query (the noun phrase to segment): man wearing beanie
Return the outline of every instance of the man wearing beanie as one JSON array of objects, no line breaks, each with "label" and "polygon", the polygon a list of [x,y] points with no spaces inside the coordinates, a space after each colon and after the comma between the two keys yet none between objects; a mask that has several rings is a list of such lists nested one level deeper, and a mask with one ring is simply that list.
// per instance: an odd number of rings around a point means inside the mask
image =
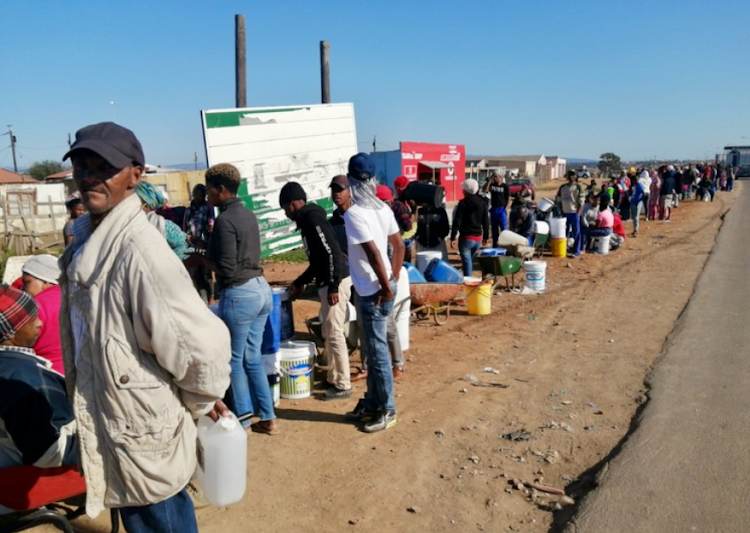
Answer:
[{"label": "man wearing beanie", "polygon": [[332,228],[326,218],[326,212],[319,205],[306,203],[306,193],[298,182],[288,182],[281,188],[278,202],[288,218],[295,222],[301,233],[302,241],[310,263],[308,267],[292,284],[290,288],[292,300],[299,298],[307,285],[315,279],[317,284],[321,305],[322,332],[325,342],[325,354],[329,369],[325,384],[329,387],[318,398],[322,400],[348,399],[351,395],[351,384],[348,349],[344,329],[347,312],[347,307],[351,294],[351,278],[345,275],[343,255]]},{"label": "man wearing beanie", "polygon": [[[395,218],[391,209],[376,196],[375,164],[367,153],[359,153],[350,159],[348,169],[349,185],[354,203],[344,214],[347,236],[350,272],[356,295],[357,312],[362,324],[361,338],[362,352],[368,363],[367,389],[364,397],[358,403],[354,410],[346,414],[349,419],[364,422],[363,431],[370,433],[384,430],[394,426],[397,420],[393,389],[393,370],[387,342],[387,319],[393,308],[398,277],[403,263],[404,247]],[[388,259],[388,243],[393,247],[392,259]]]},{"label": "man wearing beanie", "polygon": [[37,356],[32,348],[38,336],[42,324],[38,317],[36,304],[29,294],[5,285],[0,285],[0,397],[0,468],[24,465],[32,465],[45,468],[76,464],[75,427],[73,411],[66,394],[64,378],[52,369],[50,362]]},{"label": "man wearing beanie", "polygon": [[73,178],[88,213],[76,219],[73,229],[74,238],[60,258],[62,299],[60,326],[68,392],[76,414],[80,463],[87,485],[86,512],[95,518],[104,507],[117,507],[127,532],[198,532],[193,505],[185,488],[195,471],[197,430],[194,420],[205,414],[229,413],[220,401],[229,385],[229,333],[221,321],[201,302],[185,269],[159,232],[148,222],[135,189],[144,172],[145,159],[141,145],[133,132],[110,121],[81,128],[64,159],[72,159]]},{"label": "man wearing beanie", "polygon": [[40,335],[33,347],[37,355],[50,361],[54,370],[64,375],[64,369],[59,324],[59,314],[61,302],[61,292],[58,283],[60,272],[57,258],[47,254],[35,256],[28,260],[22,268],[23,290],[31,295],[35,300],[39,308],[39,317],[42,323]]},{"label": "man wearing beanie", "polygon": [[452,247],[456,248],[455,244],[456,236],[460,233],[459,250],[464,276],[472,276],[473,270],[473,258],[483,243],[489,239],[489,215],[487,207],[483,199],[477,194],[479,189],[478,182],[473,179],[466,179],[461,186],[464,191],[464,198],[457,204],[450,237]]}]

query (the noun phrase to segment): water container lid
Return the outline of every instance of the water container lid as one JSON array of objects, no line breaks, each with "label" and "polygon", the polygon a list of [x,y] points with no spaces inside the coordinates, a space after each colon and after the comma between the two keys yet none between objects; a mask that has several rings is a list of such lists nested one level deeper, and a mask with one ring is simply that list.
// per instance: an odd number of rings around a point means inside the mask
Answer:
[{"label": "water container lid", "polygon": [[228,417],[221,417],[220,423],[220,427],[223,432],[229,432],[233,431],[236,427],[238,423],[237,419],[233,415]]}]

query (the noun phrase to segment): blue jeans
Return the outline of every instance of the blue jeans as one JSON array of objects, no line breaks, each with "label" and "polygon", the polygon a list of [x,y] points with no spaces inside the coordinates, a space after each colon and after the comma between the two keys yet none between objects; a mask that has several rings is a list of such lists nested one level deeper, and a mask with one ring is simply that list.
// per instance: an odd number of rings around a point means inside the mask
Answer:
[{"label": "blue jeans", "polygon": [[272,296],[271,289],[263,276],[252,279],[240,286],[223,289],[220,294],[219,311],[230,332],[232,353],[231,362],[230,387],[226,397],[229,407],[238,416],[248,413],[256,413],[263,421],[275,419],[272,395],[261,357],[261,346],[266,322],[272,308]]},{"label": "blue jeans", "polygon": [[464,276],[472,276],[473,270],[473,258],[474,256],[480,248],[482,243],[478,241],[459,239],[459,250]]},{"label": "blue jeans", "polygon": [[[357,295],[356,302],[357,313],[361,320],[362,327],[361,334],[362,350],[368,364],[367,387],[364,398],[364,404],[369,409],[374,409],[396,410],[394,401],[392,364],[387,341],[388,317],[392,310],[395,300],[391,300],[377,304],[379,293],[369,296],[363,296]],[[391,288],[394,294],[396,293],[396,283],[392,279]]]},{"label": "blue jeans", "polygon": [[499,232],[507,229],[507,215],[505,207],[496,207],[490,209],[490,218],[492,231],[493,247],[498,247]]},{"label": "blue jeans", "polygon": [[579,256],[581,249],[581,244],[580,217],[578,213],[573,213],[569,214],[564,214],[567,222],[567,234],[574,239],[574,246],[567,251],[575,256]]},{"label": "blue jeans", "polygon": [[198,533],[194,506],[187,492],[184,488],[182,491],[164,501],[154,504],[136,507],[123,507],[118,510],[125,529],[129,533]]}]

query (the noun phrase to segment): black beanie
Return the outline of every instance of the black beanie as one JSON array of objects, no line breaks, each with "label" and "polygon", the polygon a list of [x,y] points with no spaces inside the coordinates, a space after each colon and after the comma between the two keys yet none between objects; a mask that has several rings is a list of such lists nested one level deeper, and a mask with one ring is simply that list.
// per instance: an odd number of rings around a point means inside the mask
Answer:
[{"label": "black beanie", "polygon": [[290,203],[295,200],[302,200],[306,202],[306,193],[300,184],[292,181],[285,184],[282,188],[279,195],[279,204],[282,208],[285,205]]}]

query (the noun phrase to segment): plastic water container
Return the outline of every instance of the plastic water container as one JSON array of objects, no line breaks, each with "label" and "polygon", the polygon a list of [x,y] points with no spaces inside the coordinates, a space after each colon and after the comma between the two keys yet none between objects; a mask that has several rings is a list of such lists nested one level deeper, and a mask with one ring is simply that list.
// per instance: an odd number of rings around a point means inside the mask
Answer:
[{"label": "plastic water container", "polygon": [[426,281],[422,272],[419,271],[415,266],[408,262],[404,262],[404,266],[409,283],[425,283]]},{"label": "plastic water container", "polygon": [[409,350],[410,340],[410,316],[411,304],[410,281],[409,276],[406,275],[407,271],[407,267],[402,267],[398,283],[393,312],[395,313],[395,319],[397,328],[397,332],[401,346],[402,351]]},{"label": "plastic water container", "polygon": [[272,292],[274,295],[278,295],[280,299],[280,340],[282,341],[290,339],[294,336],[294,324],[293,311],[290,290],[287,288],[274,288]]},{"label": "plastic water container", "polygon": [[213,422],[208,416],[204,416],[199,419],[197,427],[198,433],[197,451],[198,461],[198,467],[197,476],[206,499],[214,506],[221,507],[240,501],[244,495],[246,487],[247,449],[247,434],[233,413],[226,417],[221,417],[218,422]]},{"label": "plastic water container", "polygon": [[473,277],[464,277],[465,292],[466,296],[467,310],[469,315],[489,315],[491,312],[491,306],[493,282],[490,280],[485,281],[481,278]]},{"label": "plastic water container", "polygon": [[261,354],[274,354],[278,352],[279,346],[281,339],[281,296],[278,292],[273,292],[272,297],[272,308],[267,320],[264,331],[262,340],[261,349]]},{"label": "plastic water container", "polygon": [[562,218],[550,218],[550,226],[551,236],[553,239],[564,238],[566,237],[566,219],[561,217]]},{"label": "plastic water container", "polygon": [[428,266],[425,273],[425,276],[428,281],[444,283],[463,283],[464,274],[455,268],[447,262],[441,259],[433,259]]},{"label": "plastic water container", "polygon": [[500,234],[498,240],[498,244],[502,246],[525,245],[529,244],[527,238],[523,236],[509,230],[503,230]]},{"label": "plastic water container", "polygon": [[542,261],[526,261],[523,266],[525,274],[525,286],[532,290],[539,291],[545,290],[546,282],[546,262]]},{"label": "plastic water container", "polygon": [[299,399],[311,397],[313,381],[313,373],[317,351],[314,342],[308,341],[285,341],[280,344],[280,366],[282,374],[280,396],[286,399]]},{"label": "plastic water container", "polygon": [[506,256],[507,252],[506,248],[490,248],[480,249],[477,255],[479,257],[489,257]]},{"label": "plastic water container", "polygon": [[419,271],[423,274],[425,274],[428,267],[432,260],[437,259],[442,259],[443,255],[441,251],[435,250],[428,251],[424,251],[416,253],[416,265]]}]

